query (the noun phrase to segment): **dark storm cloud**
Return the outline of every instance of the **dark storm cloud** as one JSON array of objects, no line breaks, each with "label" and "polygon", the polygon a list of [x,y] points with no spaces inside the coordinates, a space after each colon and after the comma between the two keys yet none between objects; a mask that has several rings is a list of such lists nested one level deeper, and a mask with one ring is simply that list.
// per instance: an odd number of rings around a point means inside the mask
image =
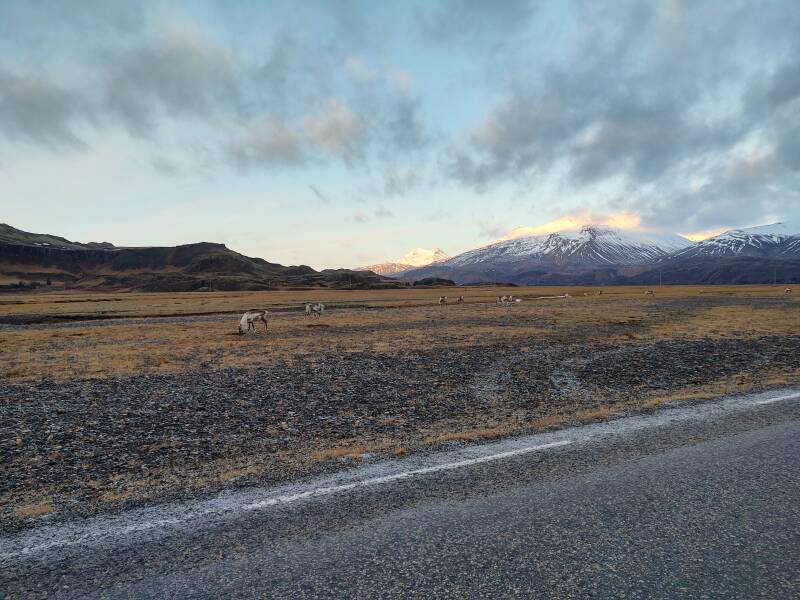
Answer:
[{"label": "dark storm cloud", "polygon": [[[559,166],[566,172],[565,182],[577,190],[585,189],[611,178],[624,177],[633,191],[627,207],[680,223],[679,215],[693,211],[701,197],[706,204],[694,220],[701,224],[714,220],[702,215],[734,210],[743,214],[796,211],[797,193],[788,185],[797,167],[800,75],[796,58],[800,53],[800,4],[702,3],[630,1],[610,5],[581,4],[585,34],[576,52],[533,76],[525,72],[525,63],[509,63],[505,98],[487,113],[465,140],[450,145],[441,158],[446,173],[452,178],[481,192],[510,179],[525,183]],[[769,175],[772,190],[782,189],[783,201],[761,184],[745,186],[730,175],[737,156],[753,154],[748,144],[774,154]],[[657,188],[662,199],[642,193],[643,185]],[[706,180],[702,185],[688,183],[699,175]]]}]

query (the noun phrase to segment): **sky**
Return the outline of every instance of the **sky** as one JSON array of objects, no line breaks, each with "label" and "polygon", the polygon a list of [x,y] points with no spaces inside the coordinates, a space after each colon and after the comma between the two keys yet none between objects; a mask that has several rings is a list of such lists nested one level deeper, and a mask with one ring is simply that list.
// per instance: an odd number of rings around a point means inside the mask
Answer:
[{"label": "sky", "polygon": [[234,250],[284,264],[307,264],[317,268],[359,266],[398,258],[414,247],[440,247],[451,255],[521,232],[541,232],[588,222],[701,237],[727,229],[800,218],[800,2],[773,0],[550,0],[452,0],[404,2],[214,0],[185,2],[106,0],[1,0],[0,5],[0,221],[28,231],[60,235],[76,241],[109,241],[118,245],[170,245],[203,241],[223,242]]}]

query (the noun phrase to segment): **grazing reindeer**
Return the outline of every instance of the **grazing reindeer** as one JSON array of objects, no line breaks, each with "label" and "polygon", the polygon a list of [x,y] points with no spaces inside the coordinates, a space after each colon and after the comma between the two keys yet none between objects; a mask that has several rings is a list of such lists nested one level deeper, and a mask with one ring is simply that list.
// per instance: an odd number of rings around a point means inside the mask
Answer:
[{"label": "grazing reindeer", "polygon": [[792,293],[792,289],[787,287],[784,291],[784,294],[787,295]]},{"label": "grazing reindeer", "polygon": [[516,303],[520,303],[523,299],[516,298],[512,295],[498,297],[496,303],[501,306],[511,306]]},{"label": "grazing reindeer", "polygon": [[320,303],[307,303],[305,306],[305,312],[306,316],[317,317],[321,316],[325,309],[324,304]]},{"label": "grazing reindeer", "polygon": [[464,299],[463,295],[459,295],[457,299],[457,304],[462,304],[464,303]]},{"label": "grazing reindeer", "polygon": [[645,295],[654,295],[654,291],[652,290],[646,290],[645,293]]},{"label": "grazing reindeer", "polygon": [[268,321],[267,317],[268,313],[266,310],[251,310],[244,313],[240,320],[238,327],[238,333],[241,335],[247,333],[251,330],[255,333],[256,331],[255,322],[260,321],[264,323],[266,332],[268,329]]},{"label": "grazing reindeer", "polygon": [[442,306],[447,306],[448,302],[448,300],[447,296],[440,296],[438,302],[439,305]]}]

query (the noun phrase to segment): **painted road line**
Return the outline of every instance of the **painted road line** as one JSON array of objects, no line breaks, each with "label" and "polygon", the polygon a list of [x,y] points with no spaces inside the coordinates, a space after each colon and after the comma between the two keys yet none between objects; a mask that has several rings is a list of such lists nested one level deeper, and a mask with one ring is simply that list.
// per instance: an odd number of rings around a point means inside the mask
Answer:
[{"label": "painted road line", "polygon": [[561,440],[553,442],[475,458],[432,466],[398,473],[335,486],[318,488],[300,493],[276,497],[256,502],[240,507],[241,510],[255,510],[279,504],[285,504],[308,498],[330,495],[349,490],[383,484],[447,470],[451,470],[494,461],[571,444],[572,440]]},{"label": "painted road line", "polygon": [[759,405],[763,405],[791,399],[800,398],[800,392],[797,393],[789,394],[766,399],[754,402],[754,404]]}]

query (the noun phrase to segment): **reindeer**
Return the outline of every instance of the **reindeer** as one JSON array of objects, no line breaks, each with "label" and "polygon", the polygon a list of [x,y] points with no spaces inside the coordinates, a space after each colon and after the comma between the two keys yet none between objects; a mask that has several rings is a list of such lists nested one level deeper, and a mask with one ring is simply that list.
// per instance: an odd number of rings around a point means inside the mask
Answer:
[{"label": "reindeer", "polygon": [[447,306],[448,302],[448,299],[446,295],[444,296],[440,296],[438,302],[439,305],[445,307],[443,306]]},{"label": "reindeer", "polygon": [[268,321],[267,317],[268,313],[266,310],[250,310],[245,312],[241,318],[238,327],[238,332],[241,336],[250,331],[256,332],[255,322],[260,321],[264,323],[265,327],[265,331],[268,331]]},{"label": "reindeer", "polygon": [[654,291],[652,290],[646,290],[645,293],[645,295],[654,295]]},{"label": "reindeer", "polygon": [[500,306],[511,306],[522,302],[522,299],[514,297],[513,295],[505,295],[497,298],[496,304]]},{"label": "reindeer", "polygon": [[459,295],[457,299],[457,304],[462,304],[464,303],[464,299],[463,295]]},{"label": "reindeer", "polygon": [[315,317],[321,316],[325,309],[324,304],[320,303],[306,303],[305,308],[305,312],[306,316]]},{"label": "reindeer", "polygon": [[784,294],[787,295],[792,293],[792,289],[787,287],[784,291]]}]

